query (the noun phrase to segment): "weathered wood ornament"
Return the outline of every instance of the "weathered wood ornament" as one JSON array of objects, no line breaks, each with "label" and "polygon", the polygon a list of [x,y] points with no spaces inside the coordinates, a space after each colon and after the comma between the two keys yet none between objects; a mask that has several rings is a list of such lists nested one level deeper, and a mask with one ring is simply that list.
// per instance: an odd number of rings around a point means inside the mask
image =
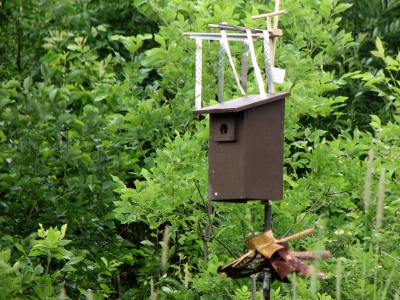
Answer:
[{"label": "weathered wood ornament", "polygon": [[[260,199],[265,207],[264,232],[247,239],[248,252],[226,266],[219,268],[218,272],[223,273],[232,278],[241,278],[263,273],[262,282],[265,299],[270,299],[270,288],[272,281],[277,280],[288,283],[287,274],[295,272],[310,276],[311,268],[301,260],[312,260],[316,258],[330,258],[330,251],[312,252],[297,252],[289,250],[288,241],[310,234],[314,228],[279,240],[275,240],[271,227],[271,200],[281,200],[283,196],[283,158],[284,136],[284,115],[285,99],[291,95],[285,92],[276,93],[274,84],[283,82],[285,71],[274,67],[276,41],[276,37],[282,36],[282,30],[278,29],[278,17],[286,11],[279,11],[279,0],[275,0],[275,12],[251,17],[255,19],[266,18],[267,29],[247,28],[224,23],[208,26],[220,29],[220,33],[183,33],[196,41],[196,59],[195,114],[210,114],[210,136],[208,152],[209,162],[209,200],[239,203]],[[220,44],[220,52],[218,78],[218,96],[219,104],[202,108],[202,40],[218,40]],[[249,51],[259,91],[257,95],[247,95],[247,55],[242,55],[241,79],[236,69],[229,46],[230,41],[243,41],[243,54]],[[224,85],[224,68],[225,54],[227,56],[239,90],[243,96],[223,103]],[[253,41],[263,39],[264,52],[265,78],[264,80],[256,58]],[[225,31],[237,31],[242,33],[229,33]],[[319,277],[324,278],[325,274],[319,273]]]},{"label": "weathered wood ornament", "polygon": [[[273,235],[272,230],[268,230],[247,240],[249,251],[231,263],[218,269],[218,273],[223,273],[232,278],[243,278],[262,271],[267,267],[271,272],[271,277],[272,281],[277,280],[287,283],[289,282],[285,276],[292,272],[300,273],[308,277],[311,276],[311,268],[300,260],[313,260],[317,258],[331,258],[330,251],[310,252],[294,252],[289,250],[288,241],[293,240],[314,232],[314,229],[309,229],[299,233],[276,241]],[[320,278],[327,277],[322,273],[317,273]]]}]

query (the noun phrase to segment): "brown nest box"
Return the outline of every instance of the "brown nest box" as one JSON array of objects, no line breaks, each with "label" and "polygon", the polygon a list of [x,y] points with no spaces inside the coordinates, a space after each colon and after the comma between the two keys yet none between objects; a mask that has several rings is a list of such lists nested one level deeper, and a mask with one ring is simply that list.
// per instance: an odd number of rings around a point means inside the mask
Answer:
[{"label": "brown nest box", "polygon": [[196,114],[210,114],[209,167],[209,199],[215,201],[238,202],[245,202],[249,200],[281,200],[283,196],[283,158],[284,136],[284,113],[285,99],[291,93],[271,93],[263,95],[250,95],[192,111]]}]

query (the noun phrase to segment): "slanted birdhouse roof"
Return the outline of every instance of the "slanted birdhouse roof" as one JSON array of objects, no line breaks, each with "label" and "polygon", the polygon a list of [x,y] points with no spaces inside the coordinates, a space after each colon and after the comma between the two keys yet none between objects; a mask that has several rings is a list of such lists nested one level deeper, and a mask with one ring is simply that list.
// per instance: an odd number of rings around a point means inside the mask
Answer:
[{"label": "slanted birdhouse roof", "polygon": [[251,108],[272,102],[285,98],[290,96],[290,93],[286,92],[282,92],[280,93],[271,93],[263,95],[259,94],[255,95],[248,95],[228,101],[216,104],[211,106],[198,109],[193,111],[194,114],[209,114],[226,113],[239,112]]}]

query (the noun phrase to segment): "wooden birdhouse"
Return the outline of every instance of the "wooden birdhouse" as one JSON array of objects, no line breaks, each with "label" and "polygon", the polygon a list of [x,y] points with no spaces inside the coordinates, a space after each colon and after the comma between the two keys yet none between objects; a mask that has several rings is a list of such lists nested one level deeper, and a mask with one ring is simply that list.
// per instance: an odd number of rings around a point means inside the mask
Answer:
[{"label": "wooden birdhouse", "polygon": [[270,93],[262,95],[250,95],[214,105],[209,107],[202,108],[192,111],[196,114],[210,114],[209,167],[209,200],[235,202],[245,202],[249,200],[279,200],[283,198],[283,156],[284,134],[284,111],[285,99],[291,93]]}]

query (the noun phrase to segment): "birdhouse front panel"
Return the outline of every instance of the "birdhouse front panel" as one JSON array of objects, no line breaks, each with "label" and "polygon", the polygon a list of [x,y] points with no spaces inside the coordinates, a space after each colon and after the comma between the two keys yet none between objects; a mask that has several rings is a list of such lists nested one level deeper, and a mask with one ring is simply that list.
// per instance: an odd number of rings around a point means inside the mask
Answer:
[{"label": "birdhouse front panel", "polygon": [[242,162],[245,160],[244,153],[245,141],[243,132],[244,126],[244,112],[240,112],[229,114],[211,114],[210,119],[210,132],[209,151],[208,155],[209,159],[209,199],[214,200],[239,199],[243,198],[244,186],[244,166]]}]

